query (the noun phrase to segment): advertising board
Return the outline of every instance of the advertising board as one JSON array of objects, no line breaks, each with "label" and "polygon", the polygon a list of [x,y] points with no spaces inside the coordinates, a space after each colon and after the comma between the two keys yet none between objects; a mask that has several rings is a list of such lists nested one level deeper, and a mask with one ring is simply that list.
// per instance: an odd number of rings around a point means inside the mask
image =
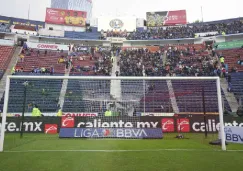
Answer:
[{"label": "advertising board", "polygon": [[99,18],[98,19],[98,30],[99,32],[103,30],[105,32],[109,30],[109,31],[113,30],[114,31],[122,31],[126,30],[128,32],[134,32],[132,31],[136,30],[136,18],[130,17],[119,17],[115,18],[111,17],[101,17]]},{"label": "advertising board", "polygon": [[147,26],[150,27],[157,27],[173,25],[182,25],[187,24],[187,21],[186,10],[179,10],[175,11],[171,11],[153,12],[148,12],[146,13],[147,17]]},{"label": "advertising board", "polygon": [[53,24],[62,25],[72,26],[85,27],[86,24],[87,12],[81,11],[68,10],[60,9],[51,8],[47,8],[46,11],[46,15],[45,22],[49,24]]},{"label": "advertising board", "polygon": [[[60,128],[72,128],[95,129],[99,128],[112,129],[116,128],[127,129],[161,129],[163,133],[166,132],[170,133],[175,132],[181,132],[188,133],[186,132],[196,133],[200,133],[205,132],[206,128],[203,115],[188,116],[174,117],[152,116],[130,117],[125,116],[123,117],[91,117],[75,116],[65,115],[61,117],[46,116],[42,117],[25,117],[23,126],[24,132],[39,133],[43,133],[53,131],[58,133]],[[20,128],[21,117],[8,117],[5,126],[5,130],[8,132],[19,132],[21,127]],[[209,115],[206,119],[207,131],[210,133],[217,133],[220,127],[218,116],[214,115]],[[243,127],[243,118],[228,117],[224,116],[225,126],[239,127]],[[0,119],[0,128],[1,126],[1,117]],[[48,125],[45,124],[52,124]]]},{"label": "advertising board", "polygon": [[226,126],[225,128],[225,132],[226,142],[238,143],[243,144],[243,127],[236,127],[230,126]]},{"label": "advertising board", "polygon": [[69,50],[69,46],[68,45],[54,44],[39,43],[27,42],[26,43],[29,48],[37,49],[48,50],[59,50],[57,49],[67,51]]},{"label": "advertising board", "polygon": [[59,133],[59,137],[62,138],[122,138],[141,139],[150,139],[161,138],[163,137],[162,132],[163,131],[159,128],[155,129],[147,129],[129,128],[61,128]]}]

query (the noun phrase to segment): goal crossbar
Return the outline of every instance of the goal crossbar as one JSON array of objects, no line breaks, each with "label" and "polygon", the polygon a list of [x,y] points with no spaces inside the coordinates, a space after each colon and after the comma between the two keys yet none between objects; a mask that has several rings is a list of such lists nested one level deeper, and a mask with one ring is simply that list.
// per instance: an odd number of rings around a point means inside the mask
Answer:
[{"label": "goal crossbar", "polygon": [[49,80],[47,79],[56,80],[66,80],[64,79],[73,80],[138,80],[142,81],[149,80],[212,80],[216,81],[217,89],[217,93],[218,109],[219,113],[220,129],[220,133],[222,148],[222,150],[226,150],[225,140],[224,127],[223,111],[222,100],[221,92],[220,79],[219,77],[114,77],[94,76],[15,76],[11,75],[6,77],[6,82],[3,111],[2,116],[2,121],[0,135],[0,152],[4,151],[3,150],[4,141],[5,133],[5,126],[8,107],[9,96],[10,84],[10,79],[16,80],[17,79],[21,79],[26,80],[30,79],[35,80]]}]

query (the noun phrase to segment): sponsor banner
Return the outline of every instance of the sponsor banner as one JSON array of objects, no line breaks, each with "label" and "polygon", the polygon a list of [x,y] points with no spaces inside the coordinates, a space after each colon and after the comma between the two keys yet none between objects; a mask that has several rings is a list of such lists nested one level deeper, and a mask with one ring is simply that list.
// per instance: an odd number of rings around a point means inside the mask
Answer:
[{"label": "sponsor banner", "polygon": [[107,40],[110,41],[112,42],[110,43],[123,43],[123,41],[126,41],[126,38],[117,38],[111,37],[107,37]]},{"label": "sponsor banner", "polygon": [[61,50],[68,51],[69,49],[68,45],[52,44],[38,43],[26,42],[26,43],[29,48],[37,49],[48,50],[59,50],[57,49]]},{"label": "sponsor banner", "polygon": [[187,21],[186,10],[179,10],[175,11],[171,11],[155,12],[147,12],[147,26],[150,27],[160,27],[166,25],[176,25],[187,24]]},{"label": "sponsor banner", "polygon": [[241,41],[235,41],[227,42],[217,43],[213,45],[216,46],[217,46],[217,50],[226,49],[237,48],[241,48],[243,44],[243,43],[242,39]]},{"label": "sponsor banner", "polygon": [[[147,116],[135,117],[129,117],[125,116],[121,117],[77,117],[70,115],[65,114],[64,116],[60,117],[44,116],[46,117],[25,117],[24,125],[24,132],[39,133],[52,133],[57,132],[58,134],[60,128],[124,128],[147,129],[160,129],[164,132],[185,132],[200,133],[205,132],[206,128],[209,133],[214,133],[218,132],[220,124],[218,116],[214,115],[208,115],[206,118],[206,125],[205,127],[204,119],[203,115],[185,115],[178,117]],[[4,129],[8,132],[19,132],[21,127],[20,128],[21,117],[7,117],[7,121]],[[243,127],[243,118],[237,118],[228,116],[224,116],[225,126]],[[1,117],[0,119],[0,127],[1,125]],[[45,125],[50,124],[52,125]]]},{"label": "sponsor banner", "polygon": [[136,18],[132,17],[119,17],[115,18],[111,17],[102,17],[98,18],[98,30],[99,32],[103,30],[105,32],[109,30],[109,31],[113,30],[114,31],[123,31],[132,32],[136,30]]},{"label": "sponsor banner", "polygon": [[141,139],[150,139],[163,138],[162,130],[160,128],[154,129],[149,129],[125,128],[61,128],[59,133],[59,137],[62,138],[122,138]]},{"label": "sponsor banner", "polygon": [[226,142],[239,143],[243,144],[243,127],[239,127],[227,126],[227,128],[226,126],[224,130],[225,132]]},{"label": "sponsor banner", "polygon": [[[72,116],[87,117],[93,117],[98,116],[98,113],[74,113],[70,112],[68,113],[64,113],[61,115],[66,116]],[[18,117],[22,116],[22,113],[9,113],[8,112],[7,117]],[[42,113],[43,116],[57,116],[57,113]],[[25,113],[25,116],[32,116],[32,113]],[[0,113],[0,116],[2,116],[2,113]]]},{"label": "sponsor banner", "polygon": [[141,116],[174,116],[174,113],[141,113]]},{"label": "sponsor banner", "polygon": [[47,8],[46,11],[46,15],[45,22],[49,24],[53,24],[62,25],[72,26],[85,27],[86,24],[87,12],[81,11],[67,10],[61,9]]},{"label": "sponsor banner", "polygon": [[73,127],[88,128],[160,128],[160,120],[155,117],[151,118],[152,117],[129,117],[124,116],[120,117],[79,117],[75,118],[75,126]]},{"label": "sponsor banner", "polygon": [[0,16],[0,23],[3,23],[13,25],[25,25],[32,26],[38,28],[44,28],[45,22],[38,21],[32,20],[23,19],[17,18],[12,17]]},{"label": "sponsor banner", "polygon": [[209,32],[199,33],[195,33],[195,36],[198,37],[205,37],[211,35],[209,36],[216,35],[219,33],[216,31],[213,32]]}]

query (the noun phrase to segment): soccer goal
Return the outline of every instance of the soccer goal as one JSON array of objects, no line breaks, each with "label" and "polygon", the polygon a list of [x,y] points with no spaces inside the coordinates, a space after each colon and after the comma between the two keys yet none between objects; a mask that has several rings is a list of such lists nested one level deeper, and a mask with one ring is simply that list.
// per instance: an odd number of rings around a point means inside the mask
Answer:
[{"label": "soccer goal", "polygon": [[[40,140],[44,138],[53,140],[49,144],[55,140],[55,145],[59,143],[62,144],[63,138],[73,138],[98,139],[102,138],[123,139],[161,139],[161,144],[170,138],[172,142],[172,137],[193,139],[199,137],[206,137],[220,133],[222,150],[226,150],[225,142],[223,113],[220,80],[218,77],[101,77],[61,76],[8,76],[6,82],[6,88],[4,98],[4,105],[1,120],[1,126],[0,151],[15,149],[39,150],[36,144],[41,144]],[[208,139],[206,138],[202,142],[208,145]],[[71,143],[76,143],[79,141],[74,141]],[[218,136],[213,137],[217,140]]]}]

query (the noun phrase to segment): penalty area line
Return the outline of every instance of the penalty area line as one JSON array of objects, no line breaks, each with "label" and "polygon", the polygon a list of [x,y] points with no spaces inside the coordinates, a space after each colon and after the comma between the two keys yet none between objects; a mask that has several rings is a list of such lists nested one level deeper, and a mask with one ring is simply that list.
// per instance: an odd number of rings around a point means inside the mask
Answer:
[{"label": "penalty area line", "polygon": [[[143,150],[28,150],[22,151],[24,150],[20,151],[22,150],[3,151],[6,153],[23,153],[40,152],[79,152],[83,153],[96,152],[111,153],[128,152],[150,152],[167,151],[189,151],[210,152],[224,152],[221,150],[217,150],[199,149],[145,149]],[[243,152],[243,150],[227,150],[227,152]]]}]

